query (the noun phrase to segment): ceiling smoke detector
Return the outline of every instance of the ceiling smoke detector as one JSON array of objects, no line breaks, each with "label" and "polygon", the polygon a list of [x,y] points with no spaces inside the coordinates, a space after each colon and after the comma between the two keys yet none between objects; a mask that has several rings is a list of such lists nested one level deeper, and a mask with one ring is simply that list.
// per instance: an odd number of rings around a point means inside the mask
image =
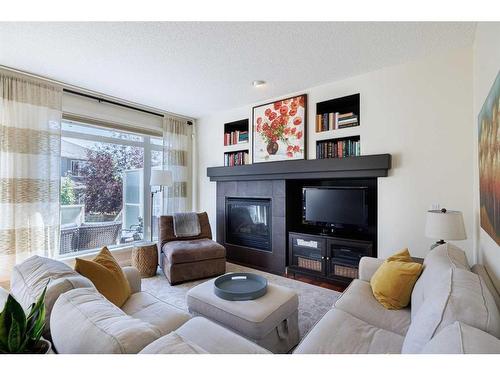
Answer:
[{"label": "ceiling smoke detector", "polygon": [[260,87],[265,85],[266,83],[266,81],[262,80],[254,80],[252,83],[253,86],[256,87]]}]

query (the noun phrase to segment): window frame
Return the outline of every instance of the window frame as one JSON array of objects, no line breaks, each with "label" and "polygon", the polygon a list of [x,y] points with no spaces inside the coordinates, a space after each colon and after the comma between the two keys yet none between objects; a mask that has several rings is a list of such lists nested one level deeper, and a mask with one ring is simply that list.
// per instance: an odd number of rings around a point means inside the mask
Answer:
[{"label": "window frame", "polygon": [[[143,134],[140,129],[135,129],[125,130],[128,128],[117,124],[116,129],[111,123],[109,127],[101,124],[97,124],[90,119],[84,121],[75,121],[63,117],[61,123],[61,139],[66,137],[70,138],[96,142],[109,143],[120,145],[140,147],[143,148],[144,159],[143,162],[143,197],[142,197],[144,217],[143,242],[148,242],[151,238],[152,229],[151,206],[151,187],[149,184],[151,174],[152,160],[152,151],[156,151],[163,152],[163,146],[152,142],[151,138],[162,138],[162,134],[159,128],[157,136],[151,135],[152,131],[148,128]],[[62,129],[64,123],[116,131],[119,132],[135,134],[143,138],[143,142],[81,133]],[[118,245],[112,249],[122,248],[133,245],[142,241],[137,241],[126,244],[122,246]],[[94,250],[77,251],[74,255],[78,255],[95,252]],[[62,258],[67,256],[67,254],[57,254]]]}]

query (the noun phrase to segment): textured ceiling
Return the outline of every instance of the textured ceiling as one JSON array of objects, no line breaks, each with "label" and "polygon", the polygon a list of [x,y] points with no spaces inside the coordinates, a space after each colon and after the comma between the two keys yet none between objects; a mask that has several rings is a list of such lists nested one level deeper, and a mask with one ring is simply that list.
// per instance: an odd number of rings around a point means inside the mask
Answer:
[{"label": "textured ceiling", "polygon": [[[307,88],[446,50],[472,45],[475,27],[474,23],[345,23],[333,22],[323,23],[277,22],[255,23],[176,23],[172,22],[124,23],[0,23],[0,64],[24,70],[124,99],[174,112],[196,117],[218,110],[231,108],[302,90]],[[267,80],[268,86],[253,89],[251,82],[257,79]]]}]

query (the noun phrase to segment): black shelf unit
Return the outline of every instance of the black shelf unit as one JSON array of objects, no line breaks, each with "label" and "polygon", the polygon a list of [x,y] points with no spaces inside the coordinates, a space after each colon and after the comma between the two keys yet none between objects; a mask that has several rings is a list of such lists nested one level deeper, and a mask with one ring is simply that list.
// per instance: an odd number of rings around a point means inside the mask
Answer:
[{"label": "black shelf unit", "polygon": [[[292,274],[303,274],[310,277],[347,285],[357,276],[359,260],[362,256],[377,257],[377,178],[334,178],[332,179],[324,179],[290,180],[286,182],[286,229],[288,238],[287,257],[287,273]],[[368,213],[368,225],[364,227],[348,226],[335,228],[314,223],[305,222],[303,216],[303,187],[333,187],[366,187],[368,191],[367,199]]]},{"label": "black shelf unit", "polygon": [[[345,127],[337,130],[356,126],[360,126],[360,93],[355,94],[316,103],[316,116],[320,115],[323,116],[324,114],[335,113],[344,114],[352,112],[357,118],[357,124]],[[324,129],[318,128],[317,117],[316,118],[316,133],[321,132],[333,129]]]},{"label": "black shelf unit", "polygon": [[316,141],[316,159],[342,158],[347,157],[356,157],[361,156],[360,135],[355,136],[334,138],[323,140]]},{"label": "black shelf unit", "polygon": [[296,232],[289,232],[288,259],[287,274],[293,273],[304,274],[312,277],[336,282],[347,286],[353,279],[358,277],[359,260],[364,256],[374,256],[373,241],[360,240],[332,236],[314,235]]}]

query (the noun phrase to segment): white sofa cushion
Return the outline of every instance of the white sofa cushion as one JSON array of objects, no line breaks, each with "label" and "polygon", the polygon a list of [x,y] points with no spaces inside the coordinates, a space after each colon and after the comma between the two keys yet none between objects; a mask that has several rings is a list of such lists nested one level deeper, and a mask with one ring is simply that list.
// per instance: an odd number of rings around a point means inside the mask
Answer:
[{"label": "white sofa cushion", "polygon": [[148,323],[157,329],[162,336],[176,329],[191,318],[190,314],[176,307],[162,301],[147,292],[140,292],[132,295],[121,308],[123,312],[132,317]]},{"label": "white sofa cushion", "polygon": [[162,336],[162,330],[147,322],[128,315],[109,301],[95,290],[87,288],[79,288],[64,293],[57,300],[53,309],[51,319],[52,339],[57,352],[67,354],[104,354],[125,353],[132,354],[137,353],[149,344]]},{"label": "white sofa cushion", "polygon": [[408,308],[397,310],[387,310],[374,298],[370,283],[358,279],[354,279],[338,300],[334,304],[335,308],[340,309],[370,324],[386,330],[388,330],[403,336],[405,335],[410,324],[411,318],[410,310]]},{"label": "white sofa cushion", "polygon": [[144,348],[139,354],[204,354],[209,353],[197,345],[184,339],[175,332],[170,333],[156,340]]},{"label": "white sofa cushion", "polygon": [[495,300],[498,309],[500,309],[500,296],[499,292],[495,287],[491,278],[487,270],[484,265],[476,264],[471,269],[471,271],[478,275],[482,278],[486,285],[488,289],[491,293]]},{"label": "white sofa cushion", "polygon": [[376,327],[341,310],[334,308],[326,313],[324,317],[317,323],[298,346],[294,353],[305,354],[371,354],[400,353],[403,343],[404,337],[393,332]]},{"label": "white sofa cushion", "polygon": [[434,287],[436,282],[448,269],[452,268],[470,270],[470,269],[465,252],[452,244],[446,243],[431,250],[425,258],[423,263],[424,267],[423,271],[416,283],[412,292],[411,301],[411,317],[413,319],[424,302],[425,298],[432,295]]},{"label": "white sofa cushion", "polygon": [[194,317],[175,331],[178,335],[191,344],[194,344],[211,354],[269,354],[270,352],[249,340],[225,328],[202,317]]},{"label": "white sofa cushion", "polygon": [[430,341],[425,345],[421,353],[424,354],[500,354],[500,340],[485,332],[460,322],[456,322],[449,325],[442,330]]},{"label": "white sofa cushion", "polygon": [[95,288],[92,282],[86,278],[80,275],[66,264],[56,260],[38,256],[32,256],[14,267],[11,276],[11,293],[22,306],[25,310],[29,309],[30,305],[38,299],[47,283],[49,282],[46,294],[45,302],[46,306],[46,324],[44,330],[44,337],[50,340],[50,318],[53,306],[60,295],[75,288]]},{"label": "white sofa cushion", "polygon": [[456,268],[450,268],[440,278],[436,279],[431,295],[426,296],[425,302],[412,320],[403,345],[403,353],[419,353],[425,345],[442,329],[456,321],[460,321],[489,333],[497,337],[500,337],[500,315],[492,295],[487,288],[482,278],[472,272]]}]

